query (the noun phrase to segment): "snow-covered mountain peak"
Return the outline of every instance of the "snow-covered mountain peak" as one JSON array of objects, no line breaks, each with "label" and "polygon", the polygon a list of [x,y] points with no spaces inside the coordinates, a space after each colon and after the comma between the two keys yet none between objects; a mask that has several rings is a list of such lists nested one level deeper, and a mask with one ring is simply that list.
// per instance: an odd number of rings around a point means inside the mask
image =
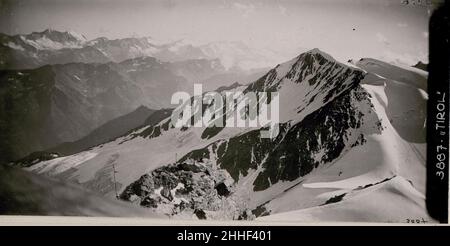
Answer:
[{"label": "snow-covered mountain peak", "polygon": [[83,35],[76,32],[72,30],[71,30],[67,32],[68,34],[82,42],[86,42],[87,40],[87,38]]},{"label": "snow-covered mountain peak", "polygon": [[52,29],[47,29],[41,32],[33,32],[32,34],[26,35],[28,39],[35,39],[42,38],[44,37],[56,42],[65,42],[69,41],[82,43],[87,41],[85,37],[82,35],[72,30],[68,31],[60,31]]},{"label": "snow-covered mountain peak", "polygon": [[316,57],[321,57],[330,61],[336,61],[332,56],[327,53],[323,51],[318,48],[314,48],[304,53],[304,54],[308,54],[312,55]]},{"label": "snow-covered mountain peak", "polygon": [[317,49],[313,49],[302,54],[284,63],[278,65],[264,76],[250,85],[245,91],[257,91],[278,92],[280,101],[280,105],[284,105],[280,110],[280,122],[286,122],[291,121],[296,122],[301,120],[307,115],[328,103],[341,94],[354,87],[361,81],[365,73],[360,69],[337,62],[334,58],[324,52]]},{"label": "snow-covered mountain peak", "polygon": [[21,40],[27,44],[32,46],[36,49],[41,50],[56,50],[66,48],[81,48],[86,41],[85,37],[73,31],[67,31],[63,32],[52,29],[47,29],[41,32],[32,32],[31,34],[21,35],[19,36]]}]

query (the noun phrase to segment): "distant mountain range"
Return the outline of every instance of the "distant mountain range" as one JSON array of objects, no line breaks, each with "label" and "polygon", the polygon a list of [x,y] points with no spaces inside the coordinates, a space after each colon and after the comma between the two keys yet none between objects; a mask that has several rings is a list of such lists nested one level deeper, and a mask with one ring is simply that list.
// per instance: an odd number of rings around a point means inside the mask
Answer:
[{"label": "distant mountain range", "polygon": [[150,56],[166,62],[183,61],[191,59],[218,59],[226,69],[242,69],[247,70],[255,68],[265,68],[274,64],[273,56],[277,56],[277,53],[269,50],[259,50],[249,47],[241,42],[217,42],[199,45],[193,45],[185,40],[181,40],[164,44],[156,42],[149,37],[135,38],[109,39],[104,37],[88,40],[82,35],[72,32],[62,32],[48,29],[42,32],[10,36],[5,34],[0,34],[0,69],[13,69],[35,68],[46,64],[83,63],[97,63],[118,62],[139,57]]}]

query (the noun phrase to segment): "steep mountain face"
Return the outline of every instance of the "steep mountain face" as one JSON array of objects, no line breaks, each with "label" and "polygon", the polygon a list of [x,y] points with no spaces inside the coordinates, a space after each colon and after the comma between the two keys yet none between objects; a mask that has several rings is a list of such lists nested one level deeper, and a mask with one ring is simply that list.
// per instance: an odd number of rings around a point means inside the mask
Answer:
[{"label": "steep mountain face", "polygon": [[[1,81],[0,88],[0,132],[1,136],[0,141],[0,162],[10,161],[38,148],[42,148],[58,141],[59,139],[57,132],[53,131],[53,123],[48,120],[51,113],[52,98],[53,88],[55,87],[54,72],[51,66],[46,66],[39,69],[22,71],[2,71],[0,74]],[[33,78],[40,78],[38,81]]]},{"label": "steep mountain face", "polygon": [[[343,220],[347,218],[372,221],[393,221],[400,222],[413,215],[430,219],[426,212],[424,202],[424,160],[422,155],[424,143],[411,141],[412,136],[400,132],[393,122],[398,122],[407,127],[416,127],[395,117],[405,111],[412,117],[419,117],[424,112],[407,110],[390,105],[399,95],[399,90],[392,90],[391,84],[402,87],[414,87],[409,90],[417,96],[424,95],[416,83],[399,85],[392,80],[354,66],[340,63],[324,52],[314,49],[277,66],[260,78],[247,86],[234,87],[229,90],[244,92],[278,92],[280,108],[280,132],[274,139],[261,138],[261,131],[266,127],[190,127],[174,128],[169,117],[136,130],[112,141],[76,154],[40,162],[27,168],[31,171],[65,179],[82,185],[108,196],[114,196],[114,186],[119,190],[121,199],[149,208],[155,212],[177,218],[234,219],[253,219],[257,217],[274,220],[288,212],[297,213],[302,220],[310,218],[329,220]],[[385,213],[368,204],[389,198],[398,201],[399,207],[385,206],[393,212]],[[217,119],[228,119],[233,115],[240,115],[247,119],[250,115],[233,107],[228,111],[216,114]],[[340,217],[326,216],[336,210],[346,214],[344,202],[366,217],[353,214]],[[116,169],[116,182],[112,176],[111,165]],[[272,100],[261,100],[262,104],[271,105]],[[204,105],[207,113],[212,105]]]}]

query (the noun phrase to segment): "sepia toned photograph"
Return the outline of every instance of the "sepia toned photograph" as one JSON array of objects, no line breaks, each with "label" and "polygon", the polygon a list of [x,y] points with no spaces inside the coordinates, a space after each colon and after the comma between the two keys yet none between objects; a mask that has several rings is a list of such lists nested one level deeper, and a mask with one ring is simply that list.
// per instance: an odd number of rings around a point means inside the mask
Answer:
[{"label": "sepia toned photograph", "polygon": [[375,223],[440,223],[427,211],[427,120],[429,45],[429,20],[441,1],[401,0],[319,0],[75,0],[0,0],[0,220],[32,215],[54,216],[143,218],[167,223],[211,221],[244,221],[251,224],[360,222]]}]

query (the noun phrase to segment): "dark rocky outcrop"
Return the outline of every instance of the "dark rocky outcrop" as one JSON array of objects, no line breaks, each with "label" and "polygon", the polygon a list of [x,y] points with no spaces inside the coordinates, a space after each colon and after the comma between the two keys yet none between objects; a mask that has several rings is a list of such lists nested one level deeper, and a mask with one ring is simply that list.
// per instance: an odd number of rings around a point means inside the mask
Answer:
[{"label": "dark rocky outcrop", "polygon": [[195,211],[193,213],[203,218],[202,211],[216,208],[221,196],[229,195],[232,188],[225,185],[230,179],[226,172],[214,168],[210,166],[189,162],[182,162],[180,163],[166,166],[159,168],[144,176],[127,187],[120,196],[120,199],[132,202],[146,207],[163,210],[167,215],[175,214],[187,210]]}]

